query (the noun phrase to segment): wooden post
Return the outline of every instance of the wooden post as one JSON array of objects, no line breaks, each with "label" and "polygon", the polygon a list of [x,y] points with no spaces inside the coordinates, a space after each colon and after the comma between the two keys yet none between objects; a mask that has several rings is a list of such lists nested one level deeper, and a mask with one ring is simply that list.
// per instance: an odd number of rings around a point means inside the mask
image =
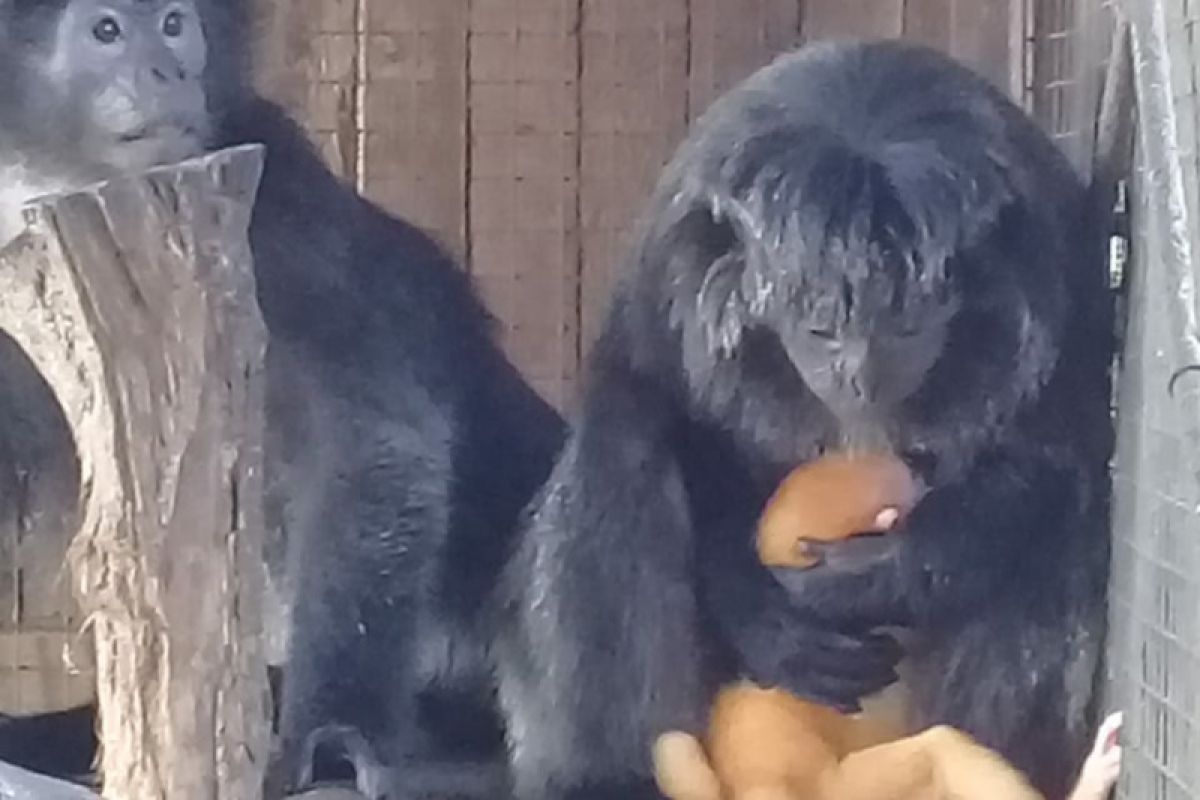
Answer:
[{"label": "wooden post", "polygon": [[266,333],[258,310],[247,231],[263,162],[260,146],[246,146],[39,201],[26,212],[27,230],[0,253],[0,324],[19,343],[52,386],[72,429],[80,461],[82,525],[68,555],[77,595],[94,633],[101,718],[101,774],[106,798],[242,800],[259,797],[269,748],[268,695],[261,637],[263,571],[261,494],[262,372]]}]

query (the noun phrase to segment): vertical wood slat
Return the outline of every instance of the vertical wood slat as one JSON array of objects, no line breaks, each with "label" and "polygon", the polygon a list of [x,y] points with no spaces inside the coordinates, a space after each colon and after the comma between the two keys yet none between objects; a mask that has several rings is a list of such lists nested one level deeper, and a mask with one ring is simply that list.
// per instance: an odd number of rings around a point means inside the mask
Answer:
[{"label": "vertical wood slat", "polygon": [[685,0],[662,0],[653,4],[637,0],[583,0],[580,25],[582,134],[580,168],[582,257],[581,268],[581,316],[582,346],[585,350],[594,338],[607,312],[612,283],[629,246],[629,225],[645,203],[663,164],[684,132],[687,120],[688,4]]},{"label": "vertical wood slat", "polygon": [[1032,5],[1033,13],[1032,26],[1034,37],[1032,113],[1078,165],[1082,160],[1082,145],[1076,125],[1078,117],[1076,107],[1081,100],[1077,87],[1079,80],[1077,61],[1074,56],[1078,36],[1075,11],[1075,0],[1043,0]]},{"label": "vertical wood slat", "polygon": [[946,51],[950,49],[953,38],[953,16],[957,0],[905,0],[903,12],[903,34],[905,38]]},{"label": "vertical wood slat", "polygon": [[357,154],[356,70],[357,48],[356,33],[358,0],[260,0],[261,44],[257,56],[256,76],[258,84],[266,93],[302,120],[331,167],[343,177],[352,178]]},{"label": "vertical wood slat", "polygon": [[469,0],[359,0],[364,4],[365,84],[362,91],[363,185],[366,195],[386,208],[433,233],[460,258],[466,255],[467,47]]},{"label": "vertical wood slat", "polygon": [[1010,53],[1010,42],[1008,32],[1012,15],[1011,0],[953,0],[952,26],[949,53],[973,67],[999,87],[1007,91],[1011,81],[1011,72],[1015,65],[1012,57],[1020,55]]},{"label": "vertical wood slat", "polygon": [[803,16],[801,24],[801,30],[806,40],[829,38],[890,38],[900,36],[903,30],[904,0],[806,0],[802,4]]},{"label": "vertical wood slat", "polygon": [[800,3],[796,0],[750,0],[740,3],[723,2],[719,0],[694,0],[691,5],[688,115],[690,119],[698,118],[713,100],[756,69],[768,63],[780,53],[795,47],[800,43]]},{"label": "vertical wood slat", "polygon": [[1014,70],[1019,70],[1021,61],[1020,41],[1014,42],[1010,32],[1022,0],[905,0],[903,12],[903,36],[945,51],[976,69],[1000,88],[1009,93],[1014,87]]},{"label": "vertical wood slat", "polygon": [[52,712],[93,701],[96,696],[96,680],[95,657],[89,634],[73,632],[79,629],[77,623],[69,628],[64,626],[51,629],[28,629],[18,632],[0,631],[0,712],[8,714],[31,714]]},{"label": "vertical wood slat", "polygon": [[503,342],[509,354],[541,394],[560,406],[567,401],[576,374],[578,351],[578,166],[579,124],[578,5],[557,0],[488,0],[473,4],[470,25],[470,166],[468,186],[471,272],[491,311],[502,321]]}]

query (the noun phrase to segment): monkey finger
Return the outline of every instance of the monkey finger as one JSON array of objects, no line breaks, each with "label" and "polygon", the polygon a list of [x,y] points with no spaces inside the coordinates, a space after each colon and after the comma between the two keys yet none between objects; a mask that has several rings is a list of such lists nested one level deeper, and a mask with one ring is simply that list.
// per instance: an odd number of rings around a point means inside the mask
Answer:
[{"label": "monkey finger", "polygon": [[[894,637],[882,632],[845,633],[838,631],[816,630],[809,628],[799,633],[796,644],[796,652],[817,657],[823,656],[835,659],[852,660],[865,668],[872,663],[885,663],[891,665],[898,663],[903,656],[903,649]],[[847,668],[853,670],[854,665],[844,664]]]},{"label": "monkey finger", "polygon": [[759,685],[779,687],[801,697],[836,708],[847,713],[859,710],[858,698],[866,694],[862,687],[873,682],[850,676],[839,670],[836,662],[816,657],[814,652],[771,658],[760,653],[743,661],[743,668],[747,677]]},{"label": "monkey finger", "polygon": [[879,533],[883,533],[892,529],[899,519],[900,513],[896,507],[889,506],[882,509],[876,516],[870,530]]},{"label": "monkey finger", "polygon": [[863,564],[860,572],[844,571],[824,562],[805,570],[780,567],[769,568],[772,577],[786,592],[793,610],[810,622],[818,619],[827,630],[846,632],[900,624],[906,607],[900,601],[899,590],[895,588],[895,562],[882,559],[871,568]]},{"label": "monkey finger", "polygon": [[842,673],[817,669],[811,664],[802,664],[790,672],[790,679],[776,684],[794,694],[831,707],[843,713],[855,713],[861,710],[861,699],[877,693],[898,680],[895,670],[883,669],[876,674],[855,677]]},{"label": "monkey finger", "polygon": [[897,664],[907,655],[901,643],[894,636],[880,632],[873,632],[864,635],[863,641],[865,646],[875,655],[893,665]]},{"label": "monkey finger", "polygon": [[902,540],[896,536],[863,534],[839,541],[805,541],[806,550],[821,562],[819,566],[827,570],[853,574],[862,574],[894,559],[898,551],[899,544]]},{"label": "monkey finger", "polygon": [[837,636],[825,642],[815,644],[805,651],[796,654],[791,662],[797,667],[796,673],[810,677],[814,675],[824,676],[822,682],[831,691],[855,698],[878,691],[897,680],[896,666],[902,653],[898,645],[888,637],[870,636],[865,641],[847,637]]},{"label": "monkey finger", "polygon": [[763,685],[779,686],[795,693],[846,712],[857,711],[859,698],[876,692],[897,680],[895,668],[901,650],[894,640],[884,635],[872,634],[857,636],[827,631],[798,619],[776,628],[775,635],[744,640],[741,647],[742,663],[748,677]]},{"label": "monkey finger", "polygon": [[773,681],[771,685],[778,686],[799,697],[831,707],[843,713],[856,713],[861,710],[861,698],[873,693],[867,687],[871,682],[848,680],[846,676],[818,669],[808,662],[788,662],[786,671],[778,681]]},{"label": "monkey finger", "polygon": [[848,635],[838,634],[831,642],[827,651],[839,657],[853,657],[867,669],[869,664],[886,664],[894,667],[904,656],[903,648],[895,638],[885,633],[862,633],[864,634]]}]

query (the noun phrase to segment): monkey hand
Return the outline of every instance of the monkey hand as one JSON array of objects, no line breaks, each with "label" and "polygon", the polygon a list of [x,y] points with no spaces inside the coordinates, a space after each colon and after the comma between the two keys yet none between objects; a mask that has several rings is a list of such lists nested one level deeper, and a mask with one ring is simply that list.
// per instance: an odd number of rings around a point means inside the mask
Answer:
[{"label": "monkey hand", "polygon": [[861,710],[860,700],[881,690],[897,680],[896,666],[903,656],[902,649],[890,635],[864,631],[839,630],[788,604],[787,597],[781,594],[778,598],[783,605],[762,615],[739,631],[735,645],[748,678],[763,687],[778,687],[849,714]]},{"label": "monkey hand", "polygon": [[905,547],[903,535],[859,535],[839,541],[805,541],[805,554],[817,562],[808,568],[771,567],[770,571],[777,582],[785,588],[793,604],[807,615],[835,630],[866,630],[886,626],[906,626],[912,623],[903,594],[901,558]]}]

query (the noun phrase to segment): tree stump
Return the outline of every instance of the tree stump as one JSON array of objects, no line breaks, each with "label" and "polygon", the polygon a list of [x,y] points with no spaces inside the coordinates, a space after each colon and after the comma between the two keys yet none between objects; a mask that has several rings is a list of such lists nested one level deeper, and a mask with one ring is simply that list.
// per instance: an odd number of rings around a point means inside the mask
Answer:
[{"label": "tree stump", "polygon": [[73,432],[81,475],[80,530],[67,553],[75,590],[94,637],[100,708],[101,772],[105,797],[126,800],[259,797],[269,752],[268,695],[262,644],[262,368],[266,336],[257,303],[247,229],[262,168],[262,148],[249,145],[38,201],[26,211],[27,230],[0,253],[0,325],[19,343],[53,388]]}]

